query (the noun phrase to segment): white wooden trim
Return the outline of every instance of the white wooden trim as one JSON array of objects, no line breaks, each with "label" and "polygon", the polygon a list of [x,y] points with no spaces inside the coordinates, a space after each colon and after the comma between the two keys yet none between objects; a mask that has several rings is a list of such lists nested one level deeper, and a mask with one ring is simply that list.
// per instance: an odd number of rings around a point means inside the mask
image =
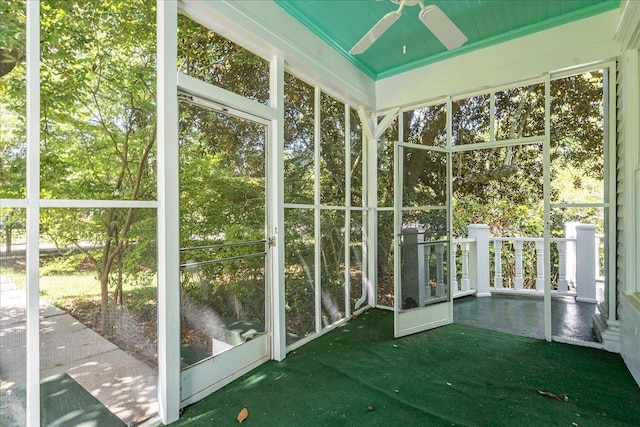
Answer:
[{"label": "white wooden trim", "polygon": [[636,0],[624,0],[622,7],[622,11],[615,35],[615,39],[620,42],[623,50],[636,50],[640,49],[640,3]]},{"label": "white wooden trim", "polygon": [[277,117],[277,112],[275,108],[266,105],[254,100],[250,99],[227,90],[210,84],[198,79],[182,73],[178,73],[177,85],[179,90],[196,96],[205,98],[215,104],[220,104],[220,108],[238,110],[241,112],[247,112],[259,118],[270,120],[275,120]]},{"label": "white wooden trim", "polygon": [[345,167],[344,171],[345,175],[345,206],[348,207],[345,213],[344,256],[344,276],[345,318],[351,318],[351,279],[350,273],[351,261],[351,210],[348,208],[352,205],[351,178],[351,127],[350,106],[345,104],[344,109],[344,149]]},{"label": "white wooden trim", "polygon": [[366,255],[366,266],[363,287],[363,298],[366,291],[368,297],[367,304],[372,307],[377,307],[377,256],[378,252],[377,217],[377,193],[378,195],[377,180],[378,141],[373,138],[373,132],[369,125],[375,122],[375,115],[371,114],[366,115],[360,107],[358,111],[362,122],[364,131],[363,138],[364,164],[363,169],[365,173],[363,195],[365,205],[368,210],[365,215],[365,225],[363,238],[366,242],[364,248],[366,252],[363,255],[363,259]]},{"label": "white wooden trim", "polygon": [[158,211],[157,217],[158,251],[158,300],[157,304],[158,330],[158,389],[159,413],[163,424],[168,424],[179,419],[180,401],[180,299],[179,285],[180,281],[179,264],[179,169],[178,136],[177,61],[177,0],[157,0],[157,44],[158,48],[157,71],[157,121],[158,133],[157,161]]},{"label": "white wooden trim", "polygon": [[616,97],[617,67],[615,62],[611,62],[604,67],[606,76],[603,87],[603,95],[605,104],[603,117],[605,134],[604,149],[605,174],[604,179],[605,190],[604,199],[607,211],[606,235],[608,240],[605,246],[607,250],[605,257],[608,265],[605,267],[608,293],[608,322],[615,322],[618,316],[617,311],[617,255],[617,189],[617,152],[616,148],[617,132],[616,128],[617,122],[617,101]]},{"label": "white wooden trim", "polygon": [[0,199],[0,208],[26,208],[27,206],[27,200],[25,199]]},{"label": "white wooden trim", "polygon": [[150,208],[154,209],[158,207],[158,202],[153,200],[146,201],[136,200],[95,200],[73,199],[41,199],[39,205],[43,208]]},{"label": "white wooden trim", "polygon": [[40,351],[39,298],[39,250],[40,212],[39,208],[40,186],[40,6],[39,2],[28,1],[26,12],[26,75],[27,125],[26,194],[27,198],[26,213],[26,276],[27,284],[26,307],[26,426],[40,426]]},{"label": "white wooden trim", "polygon": [[513,146],[532,144],[542,144],[545,138],[544,135],[539,136],[526,137],[515,139],[501,140],[459,145],[455,145],[451,147],[451,152],[459,152],[472,151],[486,149],[499,148]]},{"label": "white wooden trim", "polygon": [[[551,197],[551,181],[550,170],[551,166],[550,153],[551,117],[551,90],[550,86],[551,80],[550,75],[547,75],[545,81],[545,138],[543,144],[543,221],[544,254],[551,254],[551,224],[550,213],[551,209],[550,205]],[[544,331],[545,339],[550,342],[552,338],[551,296],[551,256],[545,256],[544,261]]]},{"label": "white wooden trim", "polygon": [[637,226],[640,222],[640,196],[638,192],[640,185],[640,152],[639,148],[640,138],[640,55],[638,51],[625,51],[622,57],[622,110],[621,114],[622,120],[622,141],[624,145],[624,156],[622,168],[624,176],[624,191],[622,205],[625,229],[624,244],[624,267],[626,282],[620,291],[630,294],[640,291],[640,270],[637,265],[639,255],[638,248],[640,240],[640,231]]},{"label": "white wooden trim", "polygon": [[271,105],[276,111],[276,119],[271,122],[271,138],[268,150],[268,170],[269,176],[268,201],[270,220],[268,224],[270,237],[275,240],[275,247],[270,247],[269,266],[271,273],[271,330],[272,336],[271,357],[279,362],[286,357],[286,327],[285,304],[285,282],[284,265],[285,261],[284,218],[284,171],[281,165],[285,164],[283,159],[284,141],[284,59],[278,56],[271,59],[270,82]]},{"label": "white wooden trim", "polygon": [[380,122],[375,128],[373,135],[373,139],[377,140],[382,136],[387,129],[393,122],[396,118],[401,108],[394,108],[384,113],[384,118]]},{"label": "white wooden trim", "polygon": [[363,139],[370,140],[374,139],[373,135],[375,130],[376,125],[374,121],[372,116],[365,111],[363,107],[358,107],[357,111],[363,127]]},{"label": "white wooden trim", "polygon": [[[321,256],[321,209],[314,209],[314,254],[315,318],[315,334],[322,332],[322,305],[321,266],[322,259]],[[319,206],[321,202],[320,186],[321,128],[321,91],[319,87],[316,87],[314,93],[314,203]]]}]

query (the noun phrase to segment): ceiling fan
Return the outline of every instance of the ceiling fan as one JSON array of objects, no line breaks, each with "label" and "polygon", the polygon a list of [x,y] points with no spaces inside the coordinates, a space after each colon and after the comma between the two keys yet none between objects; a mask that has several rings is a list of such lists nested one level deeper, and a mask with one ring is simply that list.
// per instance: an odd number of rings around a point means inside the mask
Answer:
[{"label": "ceiling fan", "polygon": [[399,5],[398,10],[387,13],[350,49],[349,53],[354,55],[363,53],[395,22],[399,19],[405,6],[420,6],[419,19],[440,41],[449,51],[459,47],[467,41],[467,37],[462,32],[444,13],[440,8],[435,5],[425,6],[423,0],[389,0],[393,3]]}]

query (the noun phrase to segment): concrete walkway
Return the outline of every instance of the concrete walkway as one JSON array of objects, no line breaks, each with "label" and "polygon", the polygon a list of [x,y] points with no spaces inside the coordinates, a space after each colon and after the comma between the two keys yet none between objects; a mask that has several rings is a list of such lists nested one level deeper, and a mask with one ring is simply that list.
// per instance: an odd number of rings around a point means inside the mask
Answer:
[{"label": "concrete walkway", "polygon": [[[88,391],[112,412],[125,422],[133,424],[143,421],[157,413],[157,372],[149,366],[127,354],[116,346],[79,322],[66,312],[52,305],[41,297],[40,304],[40,379],[65,372]],[[15,390],[25,385],[26,352],[25,348],[26,330],[26,291],[18,289],[0,275],[0,398],[4,401],[2,411],[6,411],[10,405],[12,411],[24,411],[21,406],[11,402],[15,397]],[[25,414],[14,413],[13,417],[19,422]]]}]

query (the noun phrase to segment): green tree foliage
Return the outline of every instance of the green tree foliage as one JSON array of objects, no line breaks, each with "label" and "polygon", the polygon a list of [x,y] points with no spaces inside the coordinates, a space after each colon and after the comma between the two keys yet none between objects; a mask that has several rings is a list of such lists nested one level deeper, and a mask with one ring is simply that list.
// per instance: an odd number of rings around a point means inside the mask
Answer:
[{"label": "green tree foliage", "polygon": [[[14,0],[0,3],[0,198],[24,198],[26,194],[26,183],[25,179],[26,171],[26,129],[25,124],[26,110],[25,63],[25,11],[26,5],[24,1]],[[4,242],[8,253],[12,248],[12,238],[14,230],[24,227],[25,218],[23,210],[5,208],[0,211],[0,228],[4,234]]]},{"label": "green tree foliage", "polygon": [[[469,223],[488,223],[494,236],[542,236],[543,165],[541,144],[534,144],[460,152],[453,155],[453,169],[454,235],[465,235]],[[587,187],[595,181],[603,185],[603,72],[597,71],[551,81],[551,159],[552,199],[566,202],[563,197],[568,191],[586,196]],[[445,104],[420,108],[404,113],[401,117],[405,141],[428,146],[444,146],[446,141],[446,127],[447,113],[452,115],[452,140],[454,145],[469,145],[489,141],[491,115],[489,94],[470,97],[453,102],[452,111],[448,112]],[[544,135],[544,84],[537,84],[495,92],[495,140],[516,140],[521,138]],[[446,162],[439,161],[436,153],[405,149],[403,185],[409,190],[404,195],[406,204],[418,197],[425,206],[444,196]],[[378,173],[378,206],[393,206],[393,169],[392,164],[393,142],[398,139],[398,120],[386,132],[380,142]],[[393,225],[390,216],[379,216],[378,277],[387,277],[393,232]],[[596,215],[586,216],[582,213],[577,217],[566,212],[562,215],[553,215],[560,230],[564,222],[572,220],[600,222]],[[572,189],[566,189],[567,170],[572,170]]]},{"label": "green tree foliage", "polygon": [[25,2],[18,0],[3,1],[0,5],[0,79],[11,72],[15,67],[20,65],[24,60],[26,51],[25,48]]},{"label": "green tree foliage", "polygon": [[[219,108],[214,109],[187,97],[180,104],[179,130],[180,176],[180,223],[181,263],[186,266],[181,272],[182,326],[182,343],[210,352],[211,342],[199,342],[193,337],[192,330],[216,339],[227,340],[225,333],[215,334],[223,321],[239,320],[265,326],[266,282],[265,262],[266,218],[266,173],[267,133],[264,125],[234,115]],[[183,73],[265,104],[269,103],[269,63],[181,14],[178,18],[178,67]]]},{"label": "green tree foliage", "polygon": [[284,135],[284,174],[286,183],[284,191],[285,202],[300,204],[314,204],[314,178],[315,174],[314,157],[314,125],[315,121],[314,102],[315,92],[314,88],[291,75],[286,72],[285,77],[285,112]]},{"label": "green tree foliage", "polygon": [[265,104],[269,103],[269,63],[252,53],[183,15],[178,15],[178,22],[179,31],[178,38],[178,65],[179,71],[206,82],[220,87]]},{"label": "green tree foliage", "polygon": [[[316,90],[288,73],[285,77],[285,130],[284,154],[285,202],[302,205],[286,210],[285,286],[288,331],[297,336],[303,336],[315,330],[315,268],[319,267],[321,294],[321,327],[329,325],[344,316],[346,263],[345,242],[346,212],[335,207],[362,206],[362,163],[363,159],[362,128],[357,112],[327,94],[319,92],[319,111],[314,110]],[[358,246],[361,242],[360,230],[362,215],[353,215],[351,222],[353,237],[351,276],[353,281],[361,280],[361,250]],[[315,133],[314,120],[319,115],[319,149],[318,194],[313,193],[316,181],[315,166]],[[316,257],[314,249],[315,226],[320,227],[320,265],[315,265]],[[324,208],[320,210],[320,221],[317,225],[314,220],[314,211],[307,206],[314,203],[317,195]],[[350,175],[347,181],[347,148],[350,149]],[[361,294],[361,287],[355,282],[355,287]]]},{"label": "green tree foliage", "polygon": [[[120,1],[112,0],[95,0],[79,2],[49,0],[40,2],[41,32],[41,148],[40,153],[41,197],[59,199],[149,200],[155,199],[155,75],[156,59],[155,36],[155,2],[151,0]],[[138,275],[142,264],[151,269],[154,264],[149,246],[154,243],[155,225],[153,212],[133,209],[92,209],[86,210],[44,209],[41,215],[41,232],[62,247],[71,247],[84,253],[94,268],[101,284],[102,312],[108,312],[111,291],[114,303],[123,304],[122,284],[128,275]],[[3,107],[8,105],[16,123],[23,123],[26,98],[24,88],[24,2],[11,1],[0,6],[3,27],[0,49],[3,58],[1,95]],[[25,177],[24,127],[19,127],[13,134],[2,127],[2,197],[24,197]],[[102,330],[109,334],[108,316],[103,316]],[[96,250],[80,243],[89,241]]]}]

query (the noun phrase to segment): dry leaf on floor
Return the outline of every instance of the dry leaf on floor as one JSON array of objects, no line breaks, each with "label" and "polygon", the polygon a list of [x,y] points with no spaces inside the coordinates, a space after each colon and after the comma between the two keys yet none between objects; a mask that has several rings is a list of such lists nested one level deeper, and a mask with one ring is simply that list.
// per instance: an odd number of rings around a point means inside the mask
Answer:
[{"label": "dry leaf on floor", "polygon": [[549,392],[538,390],[538,392],[540,395],[549,397],[557,400],[561,400],[557,395],[551,392]]},{"label": "dry leaf on floor", "polygon": [[237,417],[237,421],[240,423],[241,423],[247,419],[249,414],[248,411],[248,410],[245,406],[239,413]]}]

